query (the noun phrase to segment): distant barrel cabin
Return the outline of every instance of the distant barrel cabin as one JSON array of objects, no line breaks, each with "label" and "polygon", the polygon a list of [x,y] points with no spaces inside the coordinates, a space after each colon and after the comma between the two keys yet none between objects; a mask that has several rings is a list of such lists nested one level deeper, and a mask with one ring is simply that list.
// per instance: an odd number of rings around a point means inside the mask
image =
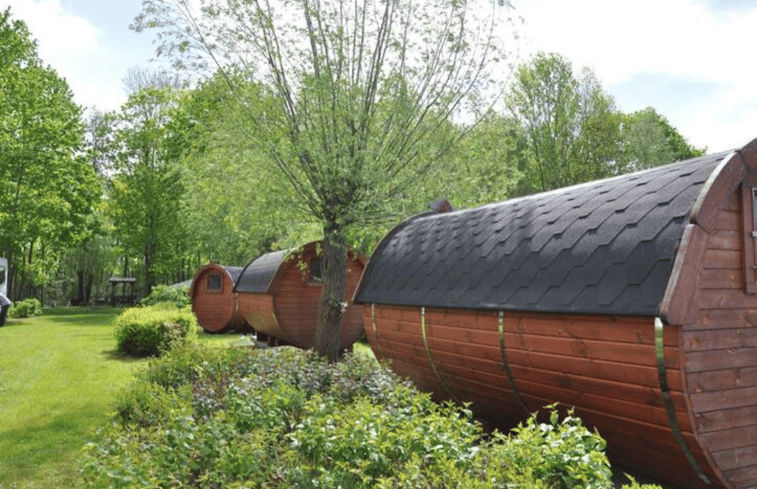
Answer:
[{"label": "distant barrel cabin", "polygon": [[[250,326],[256,330],[258,337],[268,339],[271,344],[288,344],[307,349],[313,347],[318,316],[318,305],[322,288],[322,260],[320,250],[323,242],[317,241],[308,243],[296,250],[279,251],[264,254],[251,261],[243,270],[236,284],[235,291],[238,295],[240,312]],[[349,305],[344,312],[340,332],[340,348],[350,348],[363,334],[363,320],[360,306]],[[352,298],[365,265],[365,257],[350,251],[348,257],[345,305]]]},{"label": "distant barrel cabin", "polygon": [[210,333],[217,333],[233,329],[245,329],[245,319],[238,310],[237,295],[233,289],[243,269],[242,267],[226,266],[215,263],[210,263],[203,267],[196,273],[190,286],[189,293],[192,305],[192,309],[200,325],[206,331]]},{"label": "distant barrel cabin", "polygon": [[757,140],[739,150],[697,158],[654,169],[467,210],[419,215],[397,226],[378,244],[354,298],[363,306],[366,333],[376,357],[391,359],[395,369],[438,397],[472,403],[474,411],[494,419],[516,421],[552,402],[574,407],[588,427],[596,427],[608,443],[608,453],[615,464],[629,466],[687,488],[723,487],[743,489],[757,486]]}]

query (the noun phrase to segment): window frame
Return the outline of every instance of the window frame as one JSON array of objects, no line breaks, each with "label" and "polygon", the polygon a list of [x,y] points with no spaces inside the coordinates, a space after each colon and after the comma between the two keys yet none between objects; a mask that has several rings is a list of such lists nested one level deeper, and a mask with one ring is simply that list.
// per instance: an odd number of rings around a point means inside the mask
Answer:
[{"label": "window frame", "polygon": [[[215,293],[219,294],[223,293],[223,275],[220,273],[209,273],[206,277],[206,281],[205,288],[208,293]],[[211,278],[217,279],[218,287],[211,287]]]},{"label": "window frame", "polygon": [[743,253],[743,259],[745,283],[745,292],[751,294],[757,294],[757,257],[755,253],[757,249],[755,241],[757,241],[757,180],[753,181],[744,182],[741,189]]}]

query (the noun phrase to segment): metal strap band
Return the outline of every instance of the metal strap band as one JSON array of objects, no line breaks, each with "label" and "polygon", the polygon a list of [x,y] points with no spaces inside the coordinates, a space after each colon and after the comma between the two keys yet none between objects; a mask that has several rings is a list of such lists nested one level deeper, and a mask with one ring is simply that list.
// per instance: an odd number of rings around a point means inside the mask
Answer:
[{"label": "metal strap band", "polygon": [[664,324],[660,318],[655,318],[655,335],[656,357],[660,384],[663,400],[671,429],[675,438],[691,466],[705,484],[712,483],[702,470],[692,453],[683,437],[676,415],[675,409],[673,405],[667,378],[664,355]]},{"label": "metal strap band", "polygon": [[378,345],[380,353],[382,357],[382,359],[386,359],[380,339],[379,339],[376,325],[375,318],[374,304],[372,302],[371,307],[371,315],[372,325],[374,333],[376,340],[376,344]]},{"label": "metal strap band", "polygon": [[427,338],[425,314],[425,307],[421,307],[421,321],[423,341],[425,347],[428,360],[431,366],[433,371],[441,385],[442,385],[452,399],[459,404],[461,403],[452,392],[449,386],[444,378],[440,374],[437,369],[433,360],[433,357],[428,342]]},{"label": "metal strap band", "polygon": [[520,405],[526,414],[530,414],[530,413],[518,390],[515,379],[509,364],[506,351],[504,329],[504,311],[499,311],[498,319],[499,341],[500,350],[502,362],[510,384],[511,390],[516,397]]}]

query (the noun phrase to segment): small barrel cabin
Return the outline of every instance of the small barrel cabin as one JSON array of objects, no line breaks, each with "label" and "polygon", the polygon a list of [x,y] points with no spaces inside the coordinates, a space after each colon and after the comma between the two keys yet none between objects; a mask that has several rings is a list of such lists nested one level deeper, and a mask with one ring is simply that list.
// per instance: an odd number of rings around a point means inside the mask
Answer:
[{"label": "small barrel cabin", "polygon": [[213,262],[201,268],[196,274],[190,286],[189,293],[192,304],[192,309],[199,323],[205,331],[212,333],[222,332],[231,329],[242,329],[245,325],[244,317],[238,310],[238,298],[233,289],[243,269],[242,267],[224,266]]},{"label": "small barrel cabin", "polygon": [[757,194],[757,140],[738,150],[689,160],[632,174],[466,210],[418,215],[395,228],[380,242],[367,267],[354,299],[363,306],[366,334],[377,357],[391,359],[396,370],[439,397],[469,402],[479,414],[512,424],[551,402],[574,407],[588,427],[595,427],[608,442],[608,453],[613,463],[637,469],[686,488],[724,487],[738,489],[757,488]]},{"label": "small barrel cabin", "polygon": [[[313,347],[318,315],[318,305],[322,288],[320,249],[323,243],[319,241],[309,243],[296,250],[280,251],[264,254],[251,261],[244,269],[236,285],[235,291],[239,294],[239,309],[245,319],[258,333],[267,336],[270,342],[282,342],[306,349]],[[340,348],[348,348],[363,335],[363,320],[360,306],[349,305],[343,316],[341,327]],[[345,302],[352,297],[365,265],[365,258],[350,251],[348,258],[348,271]]]}]

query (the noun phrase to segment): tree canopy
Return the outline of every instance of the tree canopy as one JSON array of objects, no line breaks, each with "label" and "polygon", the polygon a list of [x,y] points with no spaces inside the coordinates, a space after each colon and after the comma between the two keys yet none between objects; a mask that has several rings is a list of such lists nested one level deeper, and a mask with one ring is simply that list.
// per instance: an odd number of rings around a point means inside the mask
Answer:
[{"label": "tree canopy", "polygon": [[52,69],[43,65],[37,54],[37,47],[24,22],[11,19],[9,8],[0,14],[0,97],[0,254],[10,259],[11,281],[18,276],[22,280],[14,286],[15,291],[24,285],[43,285],[48,283],[62,253],[90,233],[88,216],[93,212],[93,205],[100,197],[100,186],[93,169],[82,152],[84,132],[80,108],[72,101],[72,94],[66,82]]},{"label": "tree canopy", "polygon": [[[316,350],[334,359],[339,352],[338,331],[345,296],[346,237],[351,227],[367,225],[386,217],[386,204],[403,191],[455,143],[460,134],[449,125],[454,115],[464,112],[475,113],[498,67],[500,52],[494,33],[497,5],[491,2],[438,0],[419,2],[408,0],[362,0],[351,2],[340,0],[220,1],[194,12],[189,1],[146,0],[133,26],[138,31],[148,28],[158,28],[164,41],[157,53],[170,55],[178,63],[203,68],[210,58],[221,70],[231,65],[262,85],[275,103],[266,113],[248,112],[247,128],[251,142],[264,153],[293,187],[301,203],[322,226],[324,238],[324,282],[316,339]],[[437,145],[434,151],[423,151],[429,140]]]}]

